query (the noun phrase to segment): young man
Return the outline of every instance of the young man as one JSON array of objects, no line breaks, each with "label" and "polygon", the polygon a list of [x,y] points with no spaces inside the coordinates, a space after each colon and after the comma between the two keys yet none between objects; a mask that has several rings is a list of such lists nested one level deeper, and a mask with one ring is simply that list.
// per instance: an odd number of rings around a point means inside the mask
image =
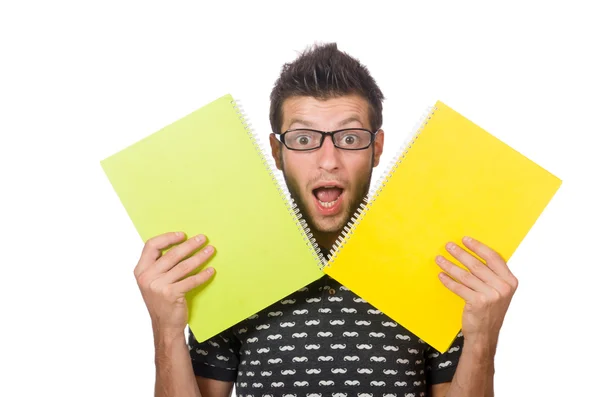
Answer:
[{"label": "young man", "polygon": [[[195,276],[184,278],[188,273],[208,261],[215,248],[208,246],[189,256],[204,245],[206,236],[198,236],[185,240],[181,233],[170,233],[148,240],[134,272],[152,319],[156,353],[156,397],[186,396],[225,397],[230,395],[235,383],[238,396],[375,396],[492,397],[493,391],[494,357],[500,329],[511,299],[517,287],[517,281],[499,255],[479,241],[465,237],[462,243],[485,260],[487,266],[451,242],[447,244],[448,256],[436,258],[440,269],[440,282],[466,300],[461,331],[448,351],[442,355],[327,275],[204,343],[199,343],[192,335],[186,342],[187,308],[183,294],[208,280],[215,273],[209,266]],[[283,172],[288,187],[322,249],[328,250],[368,192],[373,167],[377,166],[383,149],[382,112],[383,95],[366,68],[353,58],[329,44],[312,48],[284,67],[271,95],[271,148],[277,167]],[[161,257],[161,249],[177,245]],[[470,272],[455,265],[460,261]]]}]

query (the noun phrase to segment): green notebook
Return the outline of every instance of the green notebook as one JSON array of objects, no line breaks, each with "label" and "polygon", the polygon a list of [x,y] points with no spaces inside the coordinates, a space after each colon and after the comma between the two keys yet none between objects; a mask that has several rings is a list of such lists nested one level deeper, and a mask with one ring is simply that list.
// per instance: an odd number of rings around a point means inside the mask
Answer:
[{"label": "green notebook", "polygon": [[189,325],[197,340],[203,341],[234,325],[322,276],[322,257],[283,182],[275,173],[271,160],[264,155],[240,108],[230,95],[226,95],[101,161],[101,165],[139,234],[144,241],[156,235],[172,231],[184,231],[189,238],[200,233],[207,235],[210,244],[216,246],[216,253],[209,264],[217,270],[211,281],[188,294]]}]

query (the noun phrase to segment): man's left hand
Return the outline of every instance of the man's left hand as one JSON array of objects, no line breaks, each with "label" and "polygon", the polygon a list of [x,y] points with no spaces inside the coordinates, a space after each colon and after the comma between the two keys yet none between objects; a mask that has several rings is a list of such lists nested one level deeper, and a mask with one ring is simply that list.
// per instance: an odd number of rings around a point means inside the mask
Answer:
[{"label": "man's left hand", "polygon": [[465,300],[462,321],[462,332],[466,343],[484,344],[495,349],[500,329],[512,298],[518,286],[518,280],[509,269],[504,259],[496,252],[484,244],[472,238],[464,237],[463,245],[480,257],[482,261],[456,244],[448,243],[446,248],[450,255],[466,267],[469,271],[458,266],[448,259],[442,256],[436,257],[436,262],[445,272],[440,273],[439,278],[447,288]]}]

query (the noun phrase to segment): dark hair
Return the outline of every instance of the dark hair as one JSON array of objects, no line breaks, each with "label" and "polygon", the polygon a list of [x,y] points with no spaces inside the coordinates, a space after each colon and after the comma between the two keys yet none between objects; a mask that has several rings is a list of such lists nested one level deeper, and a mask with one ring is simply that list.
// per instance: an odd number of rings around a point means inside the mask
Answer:
[{"label": "dark hair", "polygon": [[374,132],[382,127],[382,102],[384,97],[382,92],[365,66],[356,59],[338,49],[336,43],[328,43],[307,48],[294,62],[283,64],[280,76],[276,81],[270,96],[270,123],[273,132],[279,133],[283,122],[282,105],[285,99],[296,96],[309,96],[321,99],[327,99],[352,94],[356,94],[366,99],[370,105],[369,114],[369,121]]}]

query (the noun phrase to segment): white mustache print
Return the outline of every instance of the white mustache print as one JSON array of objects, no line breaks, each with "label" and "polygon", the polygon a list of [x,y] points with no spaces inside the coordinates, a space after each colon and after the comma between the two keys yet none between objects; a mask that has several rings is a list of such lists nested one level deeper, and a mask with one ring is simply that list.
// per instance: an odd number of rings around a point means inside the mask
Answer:
[{"label": "white mustache print", "polygon": [[457,346],[450,348],[448,351],[448,353],[452,353],[460,350],[460,347],[458,346]]},{"label": "white mustache print", "polygon": [[259,348],[258,350],[257,348],[257,353],[261,354],[264,353],[268,353],[270,350],[270,348]]},{"label": "white mustache print", "polygon": [[347,373],[347,369],[343,368],[332,368],[331,371],[332,373],[337,374],[343,374]]},{"label": "white mustache print", "polygon": [[385,345],[383,347],[384,350],[389,351],[397,351],[395,352],[399,351],[399,348],[395,346],[391,346]]},{"label": "white mustache print", "polygon": [[282,387],[284,387],[285,384],[282,382],[272,382],[271,385],[271,387],[277,388]]},{"label": "white mustache print", "polygon": [[249,363],[252,365],[259,365],[262,363],[258,360],[254,360]]},{"label": "white mustache print", "polygon": [[321,370],[319,369],[307,369],[306,372],[308,374],[320,374],[321,372]]},{"label": "white mustache print", "polygon": [[321,301],[321,298],[306,298],[306,302],[309,303],[317,303]]},{"label": "white mustache print", "polygon": [[282,300],[280,303],[283,305],[291,304],[295,304],[296,300],[294,299],[289,299],[285,300]]},{"label": "white mustache print", "polygon": [[383,321],[382,324],[383,326],[388,327],[397,327],[397,323],[393,322],[391,322]]},{"label": "white mustache print", "polygon": [[251,338],[247,338],[246,342],[249,343],[254,343],[258,341],[258,338],[257,337],[253,337]]},{"label": "white mustache print", "polygon": [[350,290],[346,287],[342,285],[341,285],[339,289],[343,291],[348,291]]},{"label": "white mustache print", "polygon": [[255,376],[255,373],[251,371],[247,371],[249,372],[246,372],[246,374],[248,377],[252,377]]},{"label": "white mustache print", "polygon": [[307,326],[318,325],[320,322],[320,320],[307,320],[305,323]]},{"label": "white mustache print", "polygon": [[391,369],[387,369],[382,372],[386,375],[397,375],[399,371]]},{"label": "white mustache print", "polygon": [[396,382],[393,384],[397,387],[407,386],[407,382],[403,381],[404,382]]},{"label": "white mustache print", "polygon": [[[283,396],[281,397],[297,397],[297,395],[295,394],[283,394]],[[266,397],[265,395],[264,397]],[[273,397],[272,395],[271,397]]]},{"label": "white mustache print", "polygon": [[418,354],[419,352],[419,350],[410,348],[408,350],[409,353],[414,354]]},{"label": "white mustache print", "polygon": [[307,333],[305,332],[301,332],[303,333],[295,333],[291,336],[294,338],[303,338],[307,337]]},{"label": "white mustache print", "polygon": [[374,309],[370,309],[366,312],[368,312],[368,314],[378,315],[381,314],[381,311]]},{"label": "white mustache print", "polygon": [[359,361],[359,357],[357,356],[345,356],[344,359],[344,361]]},{"label": "white mustache print", "polygon": [[263,388],[263,384],[261,383],[253,383],[252,386],[254,388]]},{"label": "white mustache print", "polygon": [[247,388],[247,383],[246,382],[242,382],[241,381],[240,386],[245,388],[246,386]]},{"label": "white mustache print", "polygon": [[394,337],[397,339],[402,340],[406,340],[410,341],[411,339],[409,335],[406,335],[398,334]]},{"label": "white mustache print", "polygon": [[330,324],[333,325],[344,325],[345,323],[345,321],[343,320],[330,320]]},{"label": "white mustache print", "polygon": [[270,376],[272,375],[272,371],[261,371],[261,376]]},{"label": "white mustache print", "polygon": [[318,361],[332,361],[335,359],[331,356],[319,356],[318,359]]},{"label": "white mustache print", "polygon": [[353,308],[343,308],[342,307],[341,312],[346,313],[357,313],[357,310]]},{"label": "white mustache print", "polygon": [[245,355],[250,355],[251,353],[251,351],[250,350],[246,350],[244,351]]},{"label": "white mustache print", "polygon": [[319,386],[333,386],[334,384],[334,382],[330,380],[326,381],[328,380],[322,380],[320,381],[319,382]]},{"label": "white mustache print", "polygon": [[295,375],[296,373],[296,371],[294,370],[282,370],[281,373],[283,375]]},{"label": "white mustache print", "polygon": [[270,364],[278,364],[282,363],[282,359],[281,358],[278,358],[274,359],[269,359],[268,362]]},{"label": "white mustache print", "polygon": [[417,360],[416,362],[415,360],[415,365],[421,365],[423,362],[423,360]]},{"label": "white mustache print", "polygon": [[283,312],[279,311],[275,311],[277,312],[270,312],[268,313],[268,317],[278,317],[283,315]]},{"label": "white mustache print", "polygon": [[208,355],[208,352],[204,350],[200,349],[196,349],[195,351],[197,351],[195,352],[204,356]]},{"label": "white mustache print", "polygon": [[372,386],[381,387],[386,385],[387,384],[383,381],[371,381],[370,384]]},{"label": "white mustache print", "polygon": [[295,349],[295,346],[291,345],[288,345],[284,346],[280,346],[279,349],[281,351],[291,351]]},{"label": "white mustache print", "polygon": [[294,310],[293,313],[294,315],[298,315],[307,314],[308,312],[308,310],[306,309],[302,309],[300,310]]},{"label": "white mustache print", "polygon": [[305,381],[296,381],[295,383],[294,381],[294,386],[297,387],[304,387],[309,386],[309,382]]},{"label": "white mustache print", "polygon": [[320,393],[310,393],[309,395],[308,393],[306,397],[322,397],[322,394]]},{"label": "white mustache print", "polygon": [[356,380],[347,380],[343,383],[347,386],[356,386],[360,385],[360,382]]},{"label": "white mustache print", "polygon": [[332,397],[346,397],[349,395],[346,393],[334,393],[333,392]]},{"label": "white mustache print", "polygon": [[359,392],[358,397],[373,397],[373,394],[371,393],[360,393]]},{"label": "white mustache print", "polygon": [[385,357],[373,356],[370,359],[370,361],[379,362],[385,362],[386,360],[386,358]]},{"label": "white mustache print", "polygon": [[223,361],[228,361],[229,359],[229,357],[227,357],[220,355],[216,354],[218,355],[216,356],[218,360]]},{"label": "white mustache print", "polygon": [[270,335],[266,338],[269,340],[278,340],[282,339],[282,335],[278,334],[273,334],[275,335]]},{"label": "white mustache print", "polygon": [[382,395],[384,396],[382,397],[397,397],[397,394],[393,393],[387,393]]},{"label": "white mustache print", "polygon": [[368,350],[372,349],[372,345],[370,344],[358,344],[356,345],[359,350]]},{"label": "white mustache print", "polygon": [[370,332],[369,335],[370,337],[377,338],[381,338],[385,337],[385,334],[380,332]]},{"label": "white mustache print", "polygon": [[321,308],[317,311],[320,313],[331,313],[331,309],[329,308]]},{"label": "white mustache print", "polygon": [[329,347],[331,347],[331,349],[345,349],[346,347],[346,345],[344,344],[333,344]]},{"label": "white mustache print", "polygon": [[343,298],[341,297],[329,296],[328,299],[330,302],[342,302],[343,300]]},{"label": "white mustache print", "polygon": [[306,357],[295,357],[291,360],[294,362],[307,362],[308,360],[308,358]]},{"label": "white mustache print", "polygon": [[355,298],[357,297],[353,298],[354,302],[359,303],[366,303],[366,301],[365,300],[361,298]]},{"label": "white mustache print", "polygon": [[251,320],[256,319],[258,318],[258,314],[254,314],[247,319]]},{"label": "white mustache print", "polygon": [[286,327],[293,327],[295,326],[295,322],[282,322],[284,323],[280,323],[280,326],[285,328]]},{"label": "white mustache print", "polygon": [[308,344],[310,345],[305,345],[305,349],[308,350],[316,350],[320,348],[320,345],[316,344]]},{"label": "white mustache print", "polygon": [[404,359],[400,358],[396,360],[396,363],[401,364],[408,364],[409,362],[409,360],[408,359]]},{"label": "white mustache print", "polygon": [[457,337],[463,337],[463,335],[462,331],[459,331],[458,335],[457,333]]},{"label": "white mustache print", "polygon": [[343,333],[343,336],[346,337],[357,337],[359,335],[358,332],[347,332],[347,331]]},{"label": "white mustache print", "polygon": [[415,386],[420,386],[422,383],[422,381],[414,381],[413,384]]},{"label": "white mustache print", "polygon": [[333,333],[329,332],[318,332],[317,335],[319,337],[332,337],[333,335]]},{"label": "white mustache print", "polygon": [[406,371],[405,374],[411,376],[413,376],[417,374],[416,371]]},{"label": "white mustache print", "polygon": [[451,361],[447,361],[443,363],[441,363],[439,364],[439,368],[443,368],[447,367],[453,363]]},{"label": "white mustache print", "polygon": [[406,392],[405,397],[415,397],[417,396],[413,393],[407,393]]},{"label": "white mustache print", "polygon": [[369,368],[358,368],[357,371],[360,374],[372,374],[373,372],[373,370]]},{"label": "white mustache print", "polygon": [[356,325],[363,326],[367,326],[371,325],[371,321],[367,321],[357,320],[355,322]]},{"label": "white mustache print", "polygon": [[430,354],[429,353],[428,358],[435,358],[439,357],[439,352],[435,352]]},{"label": "white mustache print", "polygon": [[218,343],[211,340],[209,340],[209,344],[214,347],[220,347],[220,345]]}]

